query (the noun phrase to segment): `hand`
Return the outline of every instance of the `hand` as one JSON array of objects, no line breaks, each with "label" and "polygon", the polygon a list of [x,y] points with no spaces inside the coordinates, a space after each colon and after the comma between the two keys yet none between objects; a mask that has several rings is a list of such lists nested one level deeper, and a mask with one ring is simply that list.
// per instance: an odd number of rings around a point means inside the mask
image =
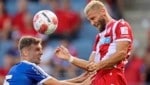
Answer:
[{"label": "hand", "polygon": [[84,81],[86,79],[90,76],[89,73],[90,72],[86,72],[82,73],[79,77],[78,75],[78,79],[81,81]]},{"label": "hand", "polygon": [[56,49],[55,54],[58,58],[66,60],[70,60],[69,59],[71,55],[68,50],[68,49],[61,45],[61,46]]},{"label": "hand", "polygon": [[98,64],[94,63],[95,62],[90,62],[87,66],[88,71],[91,72],[99,70],[98,69]]},{"label": "hand", "polygon": [[92,81],[94,80],[94,76],[93,78],[94,74],[93,75],[91,74],[87,77],[89,78],[85,78],[87,79],[85,80],[80,84],[83,85],[92,85]]}]

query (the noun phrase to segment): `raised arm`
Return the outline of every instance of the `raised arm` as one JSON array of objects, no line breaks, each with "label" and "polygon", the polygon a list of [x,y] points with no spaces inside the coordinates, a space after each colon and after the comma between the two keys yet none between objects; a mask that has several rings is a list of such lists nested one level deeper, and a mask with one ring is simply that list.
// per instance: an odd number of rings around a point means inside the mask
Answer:
[{"label": "raised arm", "polygon": [[[88,61],[74,57],[70,54],[68,50],[63,46],[59,46],[61,47],[57,48],[55,53],[57,56],[58,57],[67,61],[68,61],[77,66],[88,71],[87,66],[90,62],[91,61]],[[96,55],[94,54],[96,53],[92,53],[91,56],[92,56]],[[93,61],[93,58],[91,57],[91,59],[89,60]]]}]

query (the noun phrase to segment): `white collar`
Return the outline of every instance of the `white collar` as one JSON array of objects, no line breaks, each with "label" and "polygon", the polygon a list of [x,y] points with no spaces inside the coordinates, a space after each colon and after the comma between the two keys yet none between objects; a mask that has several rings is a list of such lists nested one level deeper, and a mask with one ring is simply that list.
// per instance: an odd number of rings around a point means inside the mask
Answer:
[{"label": "white collar", "polygon": [[31,64],[34,65],[32,64],[37,65],[34,63],[30,62],[26,60],[24,60],[20,61],[28,64]]}]

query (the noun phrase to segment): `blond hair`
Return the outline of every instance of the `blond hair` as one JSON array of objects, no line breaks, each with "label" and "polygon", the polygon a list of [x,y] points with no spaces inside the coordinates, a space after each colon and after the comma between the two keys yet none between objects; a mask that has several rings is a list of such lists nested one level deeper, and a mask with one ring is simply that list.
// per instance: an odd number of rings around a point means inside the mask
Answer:
[{"label": "blond hair", "polygon": [[91,10],[97,8],[104,8],[105,7],[103,3],[101,1],[97,0],[91,0],[86,6],[84,9],[84,13],[86,14]]}]

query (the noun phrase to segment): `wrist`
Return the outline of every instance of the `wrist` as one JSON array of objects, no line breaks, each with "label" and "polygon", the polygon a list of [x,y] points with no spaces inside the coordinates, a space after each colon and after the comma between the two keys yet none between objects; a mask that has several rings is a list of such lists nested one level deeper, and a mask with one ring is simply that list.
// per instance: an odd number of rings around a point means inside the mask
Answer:
[{"label": "wrist", "polygon": [[70,56],[68,60],[71,64],[74,60],[74,57],[72,56]]}]

